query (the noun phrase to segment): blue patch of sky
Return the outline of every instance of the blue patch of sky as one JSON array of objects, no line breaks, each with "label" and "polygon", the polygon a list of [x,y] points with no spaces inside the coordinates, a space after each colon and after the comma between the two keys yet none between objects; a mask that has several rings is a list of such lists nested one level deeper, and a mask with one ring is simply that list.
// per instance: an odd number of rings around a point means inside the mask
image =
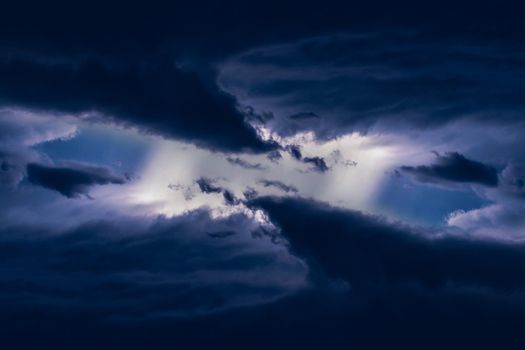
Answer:
[{"label": "blue patch of sky", "polygon": [[410,223],[421,225],[439,226],[444,224],[447,216],[451,213],[457,210],[470,210],[486,206],[490,202],[480,197],[472,190],[465,186],[464,190],[451,189],[425,184],[419,184],[414,182],[407,178],[401,177],[391,177],[385,181],[378,193],[374,203],[376,207],[386,214]]},{"label": "blue patch of sky", "polygon": [[118,172],[134,173],[138,171],[151,150],[153,142],[150,137],[138,134],[132,131],[103,126],[85,126],[80,128],[79,132],[75,137],[65,140],[55,140],[37,145],[35,149],[46,154],[52,159],[56,161],[75,161],[91,163],[95,165],[106,166],[113,168]]}]

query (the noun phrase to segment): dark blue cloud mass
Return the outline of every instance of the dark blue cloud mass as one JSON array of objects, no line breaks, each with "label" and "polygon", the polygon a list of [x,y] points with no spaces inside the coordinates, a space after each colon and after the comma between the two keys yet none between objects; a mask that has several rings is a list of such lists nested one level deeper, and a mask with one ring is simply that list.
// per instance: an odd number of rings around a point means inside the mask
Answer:
[{"label": "dark blue cloud mass", "polygon": [[10,106],[35,109],[40,111],[60,113],[89,114],[101,121],[118,123],[127,126],[134,126],[145,131],[167,137],[178,138],[204,147],[226,151],[263,151],[272,148],[260,141],[253,129],[247,125],[242,114],[237,107],[235,98],[214,86],[208,86],[196,75],[177,68],[173,62],[142,64],[113,64],[95,60],[89,61],[68,60],[64,62],[50,63],[37,57],[32,60],[22,59],[0,58],[0,104]]},{"label": "dark blue cloud mass", "polygon": [[[291,2],[283,3],[246,4],[234,1],[218,4],[207,0],[201,6],[185,3],[138,6],[121,3],[82,2],[74,7],[64,1],[43,5],[36,2],[26,7],[11,2],[3,11],[6,15],[0,25],[0,100],[2,104],[66,113],[99,113],[113,121],[135,126],[147,131],[192,142],[204,147],[226,151],[261,151],[268,148],[244,122],[244,115],[238,110],[236,98],[222,91],[215,83],[218,63],[247,49],[289,41],[295,42],[288,49],[250,52],[244,58],[249,63],[269,64],[273,71],[258,79],[251,70],[244,74],[234,66],[230,80],[247,83],[249,90],[294,104],[285,118],[290,122],[321,123],[318,132],[321,136],[338,134],[325,128],[331,126],[344,130],[349,126],[365,125],[388,116],[427,125],[471,115],[490,120],[507,120],[521,116],[522,68],[520,34],[525,33],[514,9],[487,3],[472,5],[442,2],[432,6],[409,0],[403,5],[352,3],[335,2],[320,12],[317,5]],[[335,36],[324,37],[321,35],[344,32],[369,33],[373,35]],[[273,127],[285,133],[287,127],[281,115]],[[302,75],[278,74],[281,68],[300,71]],[[314,77],[309,71],[312,67],[318,70]],[[474,16],[479,20],[463,21]]]},{"label": "dark blue cloud mass", "polygon": [[127,177],[115,175],[109,168],[99,167],[83,164],[70,163],[65,166],[49,166],[33,163],[29,163],[26,168],[28,181],[34,185],[56,191],[65,196],[71,198],[89,194],[89,189],[96,185],[119,184],[123,184],[128,181]]},{"label": "dark blue cloud mass", "polygon": [[[357,130],[365,132],[377,126],[393,129],[429,129],[460,121],[469,121],[491,125],[515,125],[523,122],[524,103],[521,97],[525,91],[524,74],[523,45],[512,40],[500,42],[475,38],[461,40],[443,38],[439,40],[430,37],[421,29],[392,30],[387,34],[383,29],[359,32],[341,33],[258,47],[237,55],[225,64],[221,77],[222,85],[259,111],[272,111],[274,118],[265,122],[270,128],[284,136],[289,136],[301,131],[314,131],[319,138],[330,138]],[[240,70],[244,74],[234,74]]]},{"label": "dark blue cloud mass", "polygon": [[[308,264],[309,286],[291,294],[286,287],[293,275],[305,272],[290,254],[284,261],[272,252],[271,245],[256,254],[245,229],[252,225],[240,216],[214,222],[203,211],[161,222],[143,230],[140,222],[86,225],[62,235],[48,235],[40,229],[12,229],[2,231],[0,245],[4,267],[0,274],[1,317],[5,325],[0,331],[5,345],[31,348],[45,344],[58,349],[124,346],[131,349],[142,349],[157,343],[159,348],[204,348],[215,344],[241,350],[249,342],[254,349],[298,347],[313,350],[323,345],[335,348],[382,348],[389,346],[417,349],[423,344],[430,349],[439,349],[450,343],[484,349],[499,345],[506,347],[519,338],[519,328],[524,318],[525,255],[521,244],[500,243],[455,237],[411,228],[357,212],[333,208],[319,202],[297,199],[260,198],[250,204],[264,209],[280,229],[290,253],[303,259]],[[78,342],[88,324],[91,336],[86,341]]]},{"label": "dark blue cloud mass", "polygon": [[[0,11],[0,349],[126,349],[440,349],[522,349],[525,301],[525,32],[522,4],[485,1],[270,1],[201,1],[147,2],[81,1],[5,1]],[[421,162],[431,149],[439,151],[433,162]],[[99,200],[70,200],[96,195]]]},{"label": "dark blue cloud mass", "polygon": [[407,166],[401,166],[401,170],[413,176],[417,180],[422,182],[439,183],[471,183],[478,184],[490,187],[494,187],[498,186],[498,170],[492,166],[484,164],[480,162],[468,159],[464,156],[456,152],[451,152],[443,155],[436,154],[436,163],[431,165]]}]

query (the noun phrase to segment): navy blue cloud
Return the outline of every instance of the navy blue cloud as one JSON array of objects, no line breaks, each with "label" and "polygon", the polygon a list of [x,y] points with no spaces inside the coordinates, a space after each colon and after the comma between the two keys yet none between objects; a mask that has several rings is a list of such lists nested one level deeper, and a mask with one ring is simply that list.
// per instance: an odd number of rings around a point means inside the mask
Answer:
[{"label": "navy blue cloud", "polygon": [[35,163],[29,163],[26,167],[28,181],[33,184],[45,188],[56,191],[69,198],[76,197],[83,195],[88,195],[90,188],[96,185],[119,184],[123,184],[128,181],[125,177],[116,175],[109,169],[104,167],[99,167],[82,164],[70,163],[65,166],[48,166]]},{"label": "navy blue cloud", "polygon": [[238,110],[235,98],[222,91],[212,83],[206,84],[198,75],[178,69],[174,63],[124,64],[113,64],[102,61],[70,61],[55,63],[45,62],[36,58],[32,60],[26,59],[0,59],[0,104],[63,113],[95,113],[104,121],[112,121],[128,126],[135,126],[145,131],[168,137],[181,139],[204,147],[226,151],[263,151],[272,148],[258,138],[255,131],[245,123],[243,114]]},{"label": "navy blue cloud", "polygon": [[407,166],[401,166],[401,170],[413,176],[417,180],[422,182],[441,183],[472,183],[479,184],[490,187],[494,187],[498,186],[498,170],[492,166],[473,160],[471,160],[456,152],[451,152],[444,155],[437,154],[435,163],[431,165]]},{"label": "navy blue cloud", "polygon": [[[76,317],[90,314],[100,319],[117,318],[124,323],[139,320],[190,317],[216,312],[233,307],[271,301],[285,294],[293,288],[287,281],[292,276],[299,284],[305,269],[295,257],[278,255],[285,251],[266,239],[252,240],[250,232],[258,227],[248,219],[240,215],[221,220],[212,220],[206,211],[202,210],[171,219],[159,219],[152,222],[135,218],[116,218],[112,221],[90,222],[71,229],[56,227],[3,227],[0,231],[0,248],[2,264],[5,268],[0,273],[0,310],[19,313],[29,309],[54,310]],[[263,275],[266,269],[279,268],[280,272],[257,280],[252,276]],[[212,237],[223,237],[219,241]]]},{"label": "navy blue cloud", "polygon": [[[446,346],[488,349],[500,346],[508,348],[519,339],[521,327],[525,318],[523,291],[525,284],[525,251],[521,244],[500,243],[437,235],[392,223],[356,212],[332,208],[322,203],[301,199],[261,198],[251,204],[264,209],[279,227],[290,251],[308,262],[311,285],[299,292],[271,303],[256,303],[268,296],[281,295],[282,289],[250,285],[253,275],[240,283],[232,282],[242,273],[263,267],[266,276],[295,271],[290,265],[276,266],[276,255],[239,254],[238,239],[245,237],[238,228],[247,227],[247,221],[210,222],[203,213],[160,223],[144,234],[137,234],[135,229],[103,224],[86,226],[63,235],[47,237],[33,232],[39,239],[20,229],[1,232],[0,248],[5,269],[0,272],[1,316],[4,326],[0,331],[4,344],[26,348],[47,345],[60,349],[75,346],[82,348],[125,346],[130,349],[144,349],[155,343],[162,349],[176,346],[184,348],[208,348],[212,345],[242,350],[249,341],[253,349],[292,348],[317,349],[321,347],[378,349],[389,347],[441,349]],[[227,274],[219,280],[210,279],[210,274],[198,275],[198,270]],[[246,297],[252,302],[241,308],[230,307]],[[80,342],[88,324],[91,337]],[[195,230],[196,221],[201,225],[201,232]],[[25,274],[15,273],[22,268]]]},{"label": "navy blue cloud", "polygon": [[[251,102],[256,110],[272,110],[274,118],[265,122],[272,129],[285,136],[292,135],[300,131],[314,131],[318,137],[329,138],[357,130],[366,131],[378,124],[392,128],[424,128],[440,126],[453,121],[464,120],[494,124],[516,124],[523,120],[525,105],[520,97],[524,92],[525,62],[522,57],[513,54],[515,49],[522,50],[522,45],[514,41],[502,42],[478,39],[465,40],[448,38],[437,40],[418,30],[396,31],[387,34],[380,28],[368,32],[321,36],[273,46],[269,45],[247,51],[227,63],[220,80],[227,89]],[[233,74],[241,68],[243,75]],[[297,116],[319,116],[306,119]]]},{"label": "navy blue cloud", "polygon": [[[294,110],[283,118],[296,124],[292,128],[314,129],[321,134],[343,133],[359,124],[367,125],[387,115],[420,124],[439,123],[482,110],[482,119],[509,119],[523,111],[521,78],[523,67],[521,56],[512,54],[521,50],[522,20],[511,9],[489,4],[464,5],[440,3],[430,10],[415,1],[408,1],[406,6],[388,4],[338,3],[319,12],[317,4],[288,3],[256,5],[233,1],[222,4],[206,1],[202,4],[182,3],[145,6],[91,2],[74,6],[60,1],[53,4],[22,6],[12,3],[3,8],[7,15],[0,24],[0,98],[2,104],[64,112],[98,112],[124,124],[136,126],[146,131],[195,143],[204,147],[226,151],[261,151],[268,148],[244,122],[244,115],[237,110],[237,100],[216,86],[216,65],[231,56],[253,47],[341,32],[378,33],[373,37],[354,36],[352,40],[340,42],[338,36],[328,41],[308,41],[287,51],[287,56],[260,55],[246,58],[249,62],[269,63],[277,68],[315,68],[321,70],[322,81],[303,75],[292,79],[283,74],[276,80],[268,76],[247,85],[259,95],[286,96]],[[322,71],[332,67],[362,70],[356,75],[338,74],[334,76]],[[486,48],[468,50],[473,44],[501,37]],[[281,117],[273,127],[283,133],[292,131]],[[391,38],[382,32],[398,33],[400,28],[412,35]],[[250,76],[235,71],[232,78],[250,80]],[[465,23],[459,14],[478,19]],[[457,52],[455,44],[468,48]],[[494,70],[500,78],[492,79]]]},{"label": "navy blue cloud", "polygon": [[525,285],[525,253],[522,244],[487,242],[416,230],[396,223],[391,223],[377,217],[365,215],[359,212],[333,208],[320,202],[290,198],[260,198],[252,202],[267,211],[271,219],[282,229],[282,233],[289,242],[291,251],[309,261],[311,266],[316,266],[333,278],[341,278],[349,282],[352,289],[356,292],[368,293],[375,290],[390,293],[392,288],[417,287],[427,291],[451,288],[466,288],[483,289],[489,292],[506,294],[509,290],[520,294]]}]

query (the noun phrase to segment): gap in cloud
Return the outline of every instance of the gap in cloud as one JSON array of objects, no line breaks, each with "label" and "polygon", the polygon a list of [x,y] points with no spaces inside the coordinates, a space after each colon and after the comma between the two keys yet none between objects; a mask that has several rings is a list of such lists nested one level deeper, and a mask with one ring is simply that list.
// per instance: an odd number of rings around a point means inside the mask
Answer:
[{"label": "gap in cloud", "polygon": [[57,139],[36,145],[34,149],[44,153],[53,159],[57,159],[71,161],[78,161],[108,166],[131,174],[141,169],[143,162],[148,156],[152,149],[153,137],[138,133],[130,129],[124,129],[113,126],[107,126],[85,124],[80,126],[76,135],[69,139]]},{"label": "gap in cloud", "polygon": [[415,224],[427,226],[439,226],[446,225],[448,216],[453,212],[460,210],[467,211],[480,208],[492,202],[488,199],[481,197],[471,189],[466,189],[459,191],[442,187],[424,185],[416,183],[394,172],[387,176],[374,199],[375,204],[383,214],[408,222]]},{"label": "gap in cloud", "polygon": [[[399,162],[397,158],[409,151],[405,145],[396,145],[380,135],[366,135],[352,134],[328,141],[319,141],[311,134],[299,134],[289,138],[280,138],[274,134],[270,136],[284,149],[291,145],[300,145],[302,157],[298,159],[288,152],[281,152],[281,160],[268,159],[267,155],[239,154],[228,154],[207,151],[185,143],[163,140],[159,140],[148,162],[141,173],[140,178],[132,184],[124,202],[129,204],[151,206],[151,214],[175,215],[204,206],[217,210],[231,211],[234,203],[240,204],[254,195],[297,196],[316,199],[341,207],[375,211],[370,200],[384,178],[384,172]],[[316,171],[309,162],[302,159],[315,158],[322,159],[326,167],[323,171]],[[206,179],[208,184],[212,184],[215,191],[204,191],[198,179]],[[225,200],[225,194],[236,199],[232,201]]]}]

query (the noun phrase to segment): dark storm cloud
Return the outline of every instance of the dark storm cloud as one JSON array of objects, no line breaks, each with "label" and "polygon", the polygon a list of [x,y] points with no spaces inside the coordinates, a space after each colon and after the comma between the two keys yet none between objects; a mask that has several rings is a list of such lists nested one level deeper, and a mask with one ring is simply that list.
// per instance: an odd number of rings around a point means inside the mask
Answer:
[{"label": "dark storm cloud", "polygon": [[[124,323],[139,320],[188,317],[210,313],[241,305],[271,301],[287,293],[290,287],[287,280],[295,274],[300,282],[303,268],[294,257],[277,256],[285,250],[277,247],[267,239],[253,240],[249,231],[257,227],[249,219],[238,215],[214,221],[205,210],[201,210],[171,219],[148,220],[136,218],[113,218],[111,223],[106,221],[87,223],[71,229],[44,227],[11,227],[0,229],[0,249],[4,268],[0,273],[0,308],[2,312],[29,310],[54,310],[60,314],[66,304],[68,314],[90,318],[119,320]],[[219,240],[211,238],[235,235],[235,240]],[[270,277],[264,270],[277,268]],[[254,279],[254,275],[263,274],[266,278]]]},{"label": "dark storm cloud", "polygon": [[522,244],[481,241],[428,232],[421,232],[399,224],[388,222],[378,217],[368,216],[358,212],[333,208],[322,203],[301,199],[285,198],[259,198],[253,203],[267,211],[274,223],[282,229],[282,233],[290,244],[291,251],[309,261],[310,266],[317,266],[333,278],[341,278],[348,282],[354,292],[368,292],[375,289],[387,294],[405,286],[411,286],[430,291],[435,290],[466,287],[504,295],[510,292],[521,293],[525,285],[525,251]]},{"label": "dark storm cloud", "polygon": [[[525,319],[525,251],[523,244],[473,240],[410,228],[351,211],[335,209],[314,201],[266,199],[256,201],[279,227],[289,249],[249,237],[263,237],[277,234],[239,215],[216,221],[202,210],[147,226],[142,220],[111,218],[111,222],[90,223],[69,229],[0,225],[0,347],[8,349],[211,349],[388,349],[521,349]],[[282,135],[309,129],[326,138],[380,123],[432,128],[459,119],[504,124],[521,120],[524,110],[523,11],[509,4],[463,1],[423,2],[419,1],[322,3],[213,1],[134,4],[93,0],[69,2],[5,2],[0,19],[0,98],[2,104],[63,113],[92,113],[101,118],[220,151],[263,151],[267,148],[244,123],[245,112],[237,111],[237,100],[217,87],[215,65],[240,52],[290,41],[283,52],[256,52],[238,59],[250,69],[234,66],[229,72],[232,84],[221,84],[240,99],[261,97],[274,116],[259,114],[260,105],[251,116]],[[509,168],[500,180],[515,197],[523,196],[523,170]],[[306,269],[289,252],[303,258],[311,273],[311,285],[298,293],[294,288]],[[297,189],[277,181],[263,180],[262,185],[294,193]],[[222,194],[226,201],[226,189],[203,181],[202,192]],[[333,32],[373,33],[342,39]],[[14,162],[7,158],[6,165],[0,164],[0,172],[12,172]],[[317,114],[319,118],[288,117],[304,112]],[[492,183],[489,177],[474,178],[476,183]],[[263,74],[253,71],[259,63],[265,68]],[[246,198],[258,195],[248,190]],[[409,36],[394,34],[400,29]]]},{"label": "dark storm cloud", "polygon": [[[276,118],[267,122],[268,127],[284,136],[292,135],[300,131],[314,131],[320,138],[329,138],[357,130],[366,131],[378,124],[392,128],[424,128],[440,126],[453,121],[464,120],[497,124],[513,124],[523,121],[525,103],[521,97],[525,91],[525,49],[520,42],[496,42],[479,38],[464,41],[456,39],[436,40],[417,30],[396,31],[386,34],[380,30],[346,35],[329,35],[250,50],[226,63],[220,79],[225,89],[241,96],[257,110],[271,110]],[[312,113],[323,118],[289,118],[290,114],[301,116]],[[244,74],[232,74],[241,70]]]},{"label": "dark storm cloud", "polygon": [[[321,203],[298,199],[263,198],[253,203],[265,210],[280,228],[291,252],[305,259],[309,266],[312,286],[271,303],[266,302],[286,293],[288,280],[303,270],[290,262],[277,262],[279,254],[254,253],[250,244],[239,254],[239,239],[243,239],[248,222],[236,215],[230,222],[212,221],[203,211],[163,221],[146,230],[132,221],[123,226],[105,223],[85,226],[57,236],[19,229],[0,231],[0,249],[4,266],[10,267],[0,271],[0,308],[4,327],[0,330],[4,344],[15,344],[19,348],[36,348],[27,335],[38,335],[38,346],[59,343],[56,348],[67,348],[77,343],[80,348],[123,346],[132,349],[148,348],[154,339],[161,348],[182,347],[205,348],[218,344],[241,350],[252,339],[254,349],[291,348],[317,349],[326,345],[334,349],[351,347],[380,349],[390,346],[417,349],[423,344],[430,349],[441,349],[450,343],[482,349],[500,346],[512,348],[509,344],[518,341],[524,319],[525,255],[522,245],[473,240],[447,236],[432,236],[432,232],[421,232],[356,212],[333,208]],[[87,324],[92,337],[80,343]],[[271,281],[260,280],[261,276],[276,278]]]},{"label": "dark storm cloud", "polygon": [[0,104],[64,113],[89,113],[94,114],[103,121],[112,121],[129,126],[136,126],[140,129],[166,137],[176,138],[209,148],[227,151],[264,151],[272,148],[263,143],[256,135],[255,131],[245,123],[243,114],[238,110],[235,98],[222,91],[212,83],[206,84],[195,74],[183,71],[170,62],[150,64],[107,64],[101,61],[91,61],[50,63],[43,60],[1,59],[0,64]]},{"label": "dark storm cloud", "polygon": [[108,168],[74,163],[70,163],[65,166],[50,166],[33,163],[29,163],[26,168],[28,181],[35,185],[52,190],[56,191],[69,198],[78,197],[82,195],[88,195],[90,188],[96,185],[119,184],[123,184],[128,180],[124,177],[116,175]]},{"label": "dark storm cloud", "polygon": [[464,156],[456,152],[451,152],[444,155],[436,154],[436,159],[435,163],[431,165],[409,166],[401,166],[401,170],[413,176],[417,180],[422,182],[439,183],[470,183],[479,184],[490,187],[494,187],[498,186],[498,172],[496,168],[477,161],[468,159]]},{"label": "dark storm cloud", "polygon": [[[306,66],[322,67],[334,60],[344,62],[356,58],[345,66],[360,67],[371,59],[384,60],[387,72],[391,64],[403,66],[401,74],[369,75],[353,80],[342,74],[340,80],[329,77],[327,83],[319,83],[305,75],[289,80],[285,74],[282,82],[264,78],[265,83],[252,85],[261,94],[279,95],[283,92],[292,97],[294,111],[285,114],[292,123],[306,123],[306,128],[330,128],[325,133],[336,133],[330,126],[348,125],[343,119],[335,122],[308,125],[308,120],[326,119],[326,105],[344,111],[353,125],[356,120],[366,124],[382,109],[395,117],[413,109],[424,114],[426,105],[435,112],[435,106],[455,95],[471,97],[479,90],[483,92],[479,98],[457,104],[443,104],[444,116],[483,103],[487,107],[512,103],[517,114],[521,106],[520,89],[521,62],[518,50],[510,50],[516,56],[509,60],[516,68],[512,79],[498,57],[489,62],[502,70],[501,79],[492,82],[494,95],[476,86],[476,79],[461,76],[457,78],[444,74],[450,67],[436,70],[437,78],[417,73],[407,77],[402,73],[426,63],[423,58],[434,57],[437,62],[449,47],[444,45],[433,48],[432,43],[453,36],[459,41],[466,39],[506,38],[505,45],[521,36],[521,20],[515,12],[486,4],[476,4],[475,10],[470,6],[454,4],[454,11],[449,11],[447,5],[431,6],[431,10],[411,0],[406,7],[398,5],[378,12],[375,5],[360,3],[344,3],[328,6],[320,13],[316,4],[257,4],[234,1],[218,4],[208,0],[196,6],[192,3],[163,4],[147,6],[91,1],[73,6],[64,2],[24,5],[12,2],[3,8],[4,17],[0,23],[0,99],[4,104],[69,113],[96,112],[126,125],[133,125],[145,131],[194,143],[201,146],[222,151],[262,151],[268,148],[244,122],[245,114],[238,111],[235,99],[216,86],[216,64],[231,56],[253,47],[340,32],[379,32],[377,37],[400,28],[420,33],[415,47],[379,40],[377,46],[367,38],[348,44],[315,43],[291,52],[291,59],[283,64],[280,57],[266,57],[277,64],[301,69]],[[473,12],[484,21],[464,23],[459,13],[472,17]],[[271,126],[280,132],[287,127],[278,124]],[[373,66],[363,68],[368,72],[383,69]],[[504,14],[504,26],[497,25]],[[303,118],[316,115],[324,118]],[[243,78],[236,70],[235,77]]]},{"label": "dark storm cloud", "polygon": [[257,182],[265,187],[273,187],[278,189],[284,192],[288,193],[290,192],[295,193],[299,192],[297,188],[291,185],[284,184],[283,182],[276,180],[266,180],[264,179]]},{"label": "dark storm cloud", "polygon": [[231,164],[239,166],[246,169],[257,170],[262,170],[266,168],[261,164],[259,163],[251,163],[247,161],[237,157],[227,157],[226,160]]},{"label": "dark storm cloud", "polygon": [[[447,344],[464,344],[475,343],[476,347],[489,349],[503,342],[509,347],[520,342],[513,334],[524,319],[525,256],[524,243],[484,241],[416,229],[357,212],[333,208],[323,203],[303,199],[261,198],[253,203],[265,210],[288,242],[291,252],[303,258],[308,262],[311,280],[318,286],[333,287],[336,291],[323,296],[312,296],[300,306],[294,303],[282,304],[273,322],[282,322],[280,328],[294,324],[294,320],[284,321],[281,317],[291,312],[295,319],[321,319],[298,327],[298,332],[319,331],[319,337],[300,337],[308,347],[317,348],[311,342],[317,340],[321,344],[332,343],[335,347],[359,344],[358,348],[380,349],[391,346],[415,349],[431,340],[430,348],[440,349]],[[318,298],[318,303],[327,309],[300,313],[301,308]]]}]

